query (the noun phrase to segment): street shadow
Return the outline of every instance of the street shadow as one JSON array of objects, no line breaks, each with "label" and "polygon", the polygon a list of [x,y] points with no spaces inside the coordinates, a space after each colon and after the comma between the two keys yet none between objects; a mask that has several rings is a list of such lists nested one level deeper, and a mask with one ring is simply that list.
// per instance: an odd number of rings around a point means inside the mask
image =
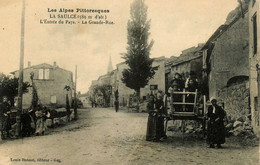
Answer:
[{"label": "street shadow", "polygon": [[[172,132],[168,134],[168,138],[166,139],[162,142],[160,142],[161,144],[166,146],[171,145],[174,147],[178,148],[179,147],[191,148],[196,147],[200,147],[207,148],[208,145],[206,141],[206,138],[203,138],[203,136],[199,136],[195,134],[184,134],[184,137],[182,137],[182,133],[180,132]],[[254,147],[256,146],[246,145],[241,144],[241,138],[237,137],[228,137],[230,138],[226,138],[226,142],[222,145],[223,148],[218,149],[220,150],[224,149],[227,150],[239,150],[247,148],[245,147],[251,148],[249,147]]]}]

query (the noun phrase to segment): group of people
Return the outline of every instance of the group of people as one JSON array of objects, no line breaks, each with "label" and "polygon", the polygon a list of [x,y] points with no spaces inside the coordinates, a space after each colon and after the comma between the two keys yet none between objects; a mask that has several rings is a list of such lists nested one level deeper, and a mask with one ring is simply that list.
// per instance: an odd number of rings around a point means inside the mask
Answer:
[{"label": "group of people", "polygon": [[176,72],[172,81],[171,80],[171,85],[168,91],[168,93],[171,93],[171,91],[183,91],[183,89],[186,89],[186,91],[195,92],[196,88],[198,90],[199,88],[198,81],[196,77],[196,73],[191,71],[188,78],[186,80],[180,73]]},{"label": "group of people", "polygon": [[[48,108],[41,106],[43,105],[38,105],[38,106],[32,109],[28,110],[24,110],[24,111],[21,116],[21,135],[24,136],[29,136],[33,134],[37,135],[36,136],[40,135],[44,135],[46,127],[45,124],[46,119],[50,117],[50,112]],[[11,107],[6,96],[4,96],[3,99],[2,103],[0,105],[0,121],[1,139],[4,140],[8,138],[10,138],[10,131],[12,126],[10,114],[11,114]],[[17,126],[17,123],[15,123],[14,126]]]},{"label": "group of people", "polygon": [[157,92],[156,98],[153,94],[149,96],[149,100],[147,105],[147,109],[149,114],[148,118],[147,127],[146,140],[148,141],[152,141],[157,142],[167,138],[166,133],[164,130],[164,118],[166,117],[167,111],[166,113],[166,109],[164,106],[163,98],[162,94],[158,93]]},{"label": "group of people", "polygon": [[[170,95],[175,92],[181,92],[185,89],[186,92],[194,92],[199,90],[198,79],[197,81],[196,74],[193,72],[191,72],[189,76],[186,80],[183,78],[181,74],[177,73],[175,73],[174,78],[171,82],[171,85],[168,90],[168,94]],[[173,101],[176,102],[183,102],[183,95],[179,94],[176,94],[172,96]],[[196,95],[188,94],[186,95],[185,96],[185,102],[188,103],[193,103],[194,101],[194,96]],[[182,105],[174,105],[174,111],[178,111],[182,110]],[[186,107],[185,111],[193,111],[193,106],[191,105],[186,105]]]},{"label": "group of people", "polygon": [[[161,141],[165,138],[167,138],[166,133],[164,127],[164,119],[167,113],[167,107],[164,107],[163,97],[161,94],[157,94],[157,97],[150,95],[149,100],[147,105],[147,109],[149,114],[148,118],[146,138],[147,141]],[[222,148],[221,144],[225,143],[225,131],[224,120],[226,113],[223,108],[217,105],[217,101],[213,96],[210,100],[211,104],[208,109],[206,116],[207,120],[207,143],[209,144],[208,148],[215,148],[215,144],[217,148]],[[183,95],[172,95],[172,93],[185,91],[191,92],[200,91],[198,80],[196,78],[196,74],[192,71],[186,80],[184,80],[180,73],[176,73],[173,80],[171,81],[171,85],[168,91],[168,96],[171,96],[174,102],[183,102]],[[192,103],[194,102],[194,95],[185,94],[185,102]],[[179,111],[183,110],[183,105],[174,105],[174,110]],[[187,106],[186,104],[186,109],[183,111],[192,111],[194,106]]]},{"label": "group of people", "polygon": [[[214,148],[216,144],[217,149],[218,148],[222,148],[221,144],[225,143],[225,134],[224,119],[226,115],[226,113],[221,107],[217,105],[217,100],[213,97],[211,98],[210,99],[211,104],[208,108],[208,111],[206,115],[207,119],[207,143],[209,144],[209,148]],[[203,88],[203,86],[199,87],[199,85],[198,81],[194,72],[191,72],[189,76],[185,81],[181,74],[177,73],[176,72],[174,78],[171,82],[171,85],[168,91],[169,94],[182,91],[185,89],[185,91],[191,92],[195,92],[197,90],[199,93]],[[179,95],[175,94],[177,95],[172,95],[174,103],[175,102],[183,102],[183,95]],[[185,97],[185,101],[189,103],[193,103],[194,101],[194,95],[186,95]],[[174,105],[174,107],[175,111],[179,111],[183,108],[182,105]],[[185,111],[191,111],[193,110],[193,106],[186,105],[186,107]]]},{"label": "group of people", "polygon": [[[146,140],[148,141],[152,141],[157,142],[162,141],[167,138],[167,136],[164,127],[164,118],[167,117],[166,107],[164,107],[163,97],[161,94],[157,94],[157,97],[153,96],[155,95],[150,95],[149,100],[147,106],[148,113],[149,113],[147,125]],[[217,148],[222,148],[221,144],[225,144],[225,132],[224,119],[226,115],[226,112],[221,107],[217,105],[217,100],[213,97],[211,98],[210,99],[211,105],[208,107],[208,111],[206,115],[207,121],[207,142],[209,146],[207,147],[211,148],[215,148],[215,144]]]},{"label": "group of people", "polygon": [[[46,108],[48,107],[43,107],[40,105],[38,105],[38,107],[35,112],[35,122],[36,120],[35,127],[36,125],[35,130],[35,134],[36,136],[43,135],[44,135],[46,128],[46,123],[45,125],[46,119],[50,117],[50,113],[49,109]],[[31,110],[32,112],[34,111],[32,110]]]}]

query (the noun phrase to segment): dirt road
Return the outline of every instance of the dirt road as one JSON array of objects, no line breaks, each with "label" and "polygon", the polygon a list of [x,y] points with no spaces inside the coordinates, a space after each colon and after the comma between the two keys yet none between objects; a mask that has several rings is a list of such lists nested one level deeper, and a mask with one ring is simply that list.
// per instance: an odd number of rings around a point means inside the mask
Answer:
[{"label": "dirt road", "polygon": [[239,144],[239,139],[228,138],[227,143],[223,145],[224,149],[210,149],[206,148],[205,140],[199,139],[193,136],[186,136],[184,145],[182,142],[181,134],[177,133],[169,132],[167,141],[157,143],[145,141],[147,114],[143,113],[129,113],[122,111],[116,112],[112,109],[107,109],[97,108],[95,109],[87,109],[79,111],[80,119],[64,126],[53,129],[49,129],[46,136],[30,137],[17,140],[4,141],[0,141],[0,164],[4,165],[8,164],[21,165],[27,164],[31,165],[38,164],[58,164],[72,165],[97,164],[132,164],[136,165],[153,164],[175,164],[173,165],[206,164],[247,165],[257,165],[259,158],[259,150],[258,146],[243,146]]}]

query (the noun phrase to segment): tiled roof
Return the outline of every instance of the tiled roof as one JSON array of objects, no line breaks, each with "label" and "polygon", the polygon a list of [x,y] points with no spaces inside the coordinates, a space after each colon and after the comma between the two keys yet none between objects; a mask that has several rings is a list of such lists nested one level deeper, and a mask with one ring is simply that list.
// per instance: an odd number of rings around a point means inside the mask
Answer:
[{"label": "tiled roof", "polygon": [[197,58],[203,55],[200,53],[201,49],[204,45],[205,44],[200,44],[196,47],[192,47],[188,49],[182,51],[182,54],[178,57],[174,57],[174,56],[169,59],[168,60],[166,65],[171,66],[178,65],[184,62],[188,62],[189,61]]},{"label": "tiled roof", "polygon": [[[28,67],[27,67],[22,70],[26,70],[32,68],[37,68],[35,69],[43,67],[48,68],[58,68],[68,72],[69,72],[73,73],[71,71],[61,68],[58,66],[54,66],[46,63],[42,63],[42,64],[35,65]],[[15,74],[13,73],[20,71],[18,70],[11,72],[11,74]]]}]

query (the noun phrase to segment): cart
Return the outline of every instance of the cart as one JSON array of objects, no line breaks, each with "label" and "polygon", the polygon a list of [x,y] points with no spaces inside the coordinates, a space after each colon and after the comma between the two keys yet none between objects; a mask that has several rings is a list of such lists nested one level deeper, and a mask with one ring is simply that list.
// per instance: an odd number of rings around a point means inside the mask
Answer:
[{"label": "cart", "polygon": [[196,121],[200,124],[202,124],[203,134],[205,138],[206,134],[206,112],[207,106],[206,101],[206,97],[204,94],[203,96],[199,94],[197,90],[194,92],[185,91],[185,88],[182,92],[180,91],[173,91],[170,93],[170,97],[169,97],[164,100],[165,104],[165,106],[167,109],[167,116],[165,119],[165,133],[167,133],[167,129],[168,121],[173,120],[173,122],[176,120],[180,120],[182,121],[181,125],[182,133],[182,140],[184,143],[184,129],[185,121],[188,120],[192,120]]}]

